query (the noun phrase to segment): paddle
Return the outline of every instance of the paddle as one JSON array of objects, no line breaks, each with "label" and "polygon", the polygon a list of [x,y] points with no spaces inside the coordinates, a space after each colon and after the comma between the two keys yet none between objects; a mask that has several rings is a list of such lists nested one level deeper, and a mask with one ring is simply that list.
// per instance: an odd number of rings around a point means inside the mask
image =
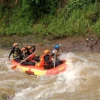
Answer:
[{"label": "paddle", "polygon": [[53,59],[54,63],[54,67],[55,69],[56,57],[56,52],[54,55],[54,61]]},{"label": "paddle", "polygon": [[11,67],[11,69],[14,69],[19,65],[25,61],[35,53],[34,51],[33,53],[23,60],[18,64]]}]

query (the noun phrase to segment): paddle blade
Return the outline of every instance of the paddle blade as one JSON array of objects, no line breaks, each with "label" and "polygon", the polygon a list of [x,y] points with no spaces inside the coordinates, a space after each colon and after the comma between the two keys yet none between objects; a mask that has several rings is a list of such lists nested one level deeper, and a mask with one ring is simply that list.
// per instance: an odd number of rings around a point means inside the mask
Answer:
[{"label": "paddle blade", "polygon": [[13,69],[14,69],[18,66],[16,65],[15,65],[10,68]]}]

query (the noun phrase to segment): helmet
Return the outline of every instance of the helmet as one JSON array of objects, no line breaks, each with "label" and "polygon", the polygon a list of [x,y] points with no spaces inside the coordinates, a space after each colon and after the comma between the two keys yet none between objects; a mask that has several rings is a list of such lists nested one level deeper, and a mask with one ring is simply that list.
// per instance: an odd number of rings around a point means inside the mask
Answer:
[{"label": "helmet", "polygon": [[33,47],[29,45],[27,48],[30,49]]},{"label": "helmet", "polygon": [[18,44],[19,43],[14,43],[13,46],[17,46]]},{"label": "helmet", "polygon": [[57,43],[54,47],[55,49],[59,49],[60,47],[59,43],[58,45]]},{"label": "helmet", "polygon": [[46,54],[50,53],[50,50],[44,50],[44,54]]},{"label": "helmet", "polygon": [[22,49],[21,47],[21,51],[25,51],[27,49],[23,47]]}]

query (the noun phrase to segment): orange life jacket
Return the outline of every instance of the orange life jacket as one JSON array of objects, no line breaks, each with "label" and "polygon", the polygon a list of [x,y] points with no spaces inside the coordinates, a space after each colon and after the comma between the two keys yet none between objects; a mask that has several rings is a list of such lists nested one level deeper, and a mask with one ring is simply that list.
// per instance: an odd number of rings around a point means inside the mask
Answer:
[{"label": "orange life jacket", "polygon": [[[39,62],[38,66],[42,66],[43,68],[44,65],[48,65],[45,60],[44,57],[46,55],[42,55],[40,59],[40,64]],[[52,61],[52,57],[51,56],[49,60]]]}]

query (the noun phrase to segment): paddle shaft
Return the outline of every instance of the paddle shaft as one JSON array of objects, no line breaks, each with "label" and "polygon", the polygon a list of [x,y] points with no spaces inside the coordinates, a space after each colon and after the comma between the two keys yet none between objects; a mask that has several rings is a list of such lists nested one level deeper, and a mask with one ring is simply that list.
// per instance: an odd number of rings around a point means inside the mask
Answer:
[{"label": "paddle shaft", "polygon": [[20,64],[25,61],[35,53],[34,51],[32,54],[27,57],[18,64]]},{"label": "paddle shaft", "polygon": [[56,52],[54,55],[54,67],[55,69],[56,57]]}]

